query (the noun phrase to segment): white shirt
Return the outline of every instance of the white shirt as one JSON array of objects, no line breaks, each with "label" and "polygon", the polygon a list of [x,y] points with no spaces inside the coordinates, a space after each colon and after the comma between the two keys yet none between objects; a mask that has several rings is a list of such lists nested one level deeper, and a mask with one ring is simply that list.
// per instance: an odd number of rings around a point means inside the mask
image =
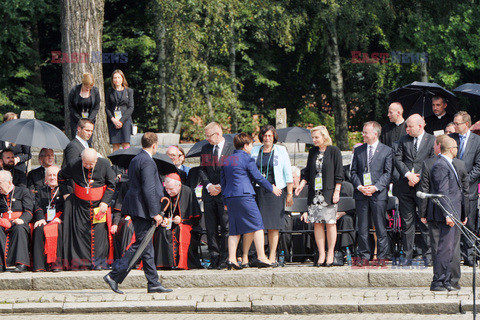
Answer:
[{"label": "white shirt", "polygon": [[79,137],[77,134],[75,138],[79,140],[81,143],[86,149],[89,148],[88,143],[88,142],[84,140],[80,137]]},{"label": "white shirt", "polygon": [[[223,139],[220,143],[219,142],[216,146],[218,146],[218,159],[216,160],[220,160],[221,158],[222,151],[224,147],[225,143],[225,138],[223,138]],[[213,150],[215,149],[215,145],[214,146]]]},{"label": "white shirt", "polygon": [[153,157],[153,155],[148,151],[144,149],[143,149],[152,159]]},{"label": "white shirt", "polygon": [[[424,131],[417,137],[416,138],[416,149],[418,153],[418,151],[422,141],[424,134],[425,136],[425,131]],[[410,172],[407,172],[404,176],[406,177],[413,172],[408,171]],[[415,136],[414,138],[414,143],[415,141]]]},{"label": "white shirt", "polygon": [[450,166],[454,172],[457,179],[458,181],[458,176],[456,171],[453,165],[453,159],[450,158],[442,154],[439,155],[441,156],[447,160]]},{"label": "white shirt", "polygon": [[[469,129],[466,134],[465,132],[465,136],[464,134],[465,138],[464,137],[465,141],[464,139],[463,151],[467,150],[466,149],[466,145],[471,132]],[[459,151],[458,153],[460,154],[460,145],[458,145]],[[459,138],[460,140],[460,136],[461,136],[459,133]]]},{"label": "white shirt", "polygon": [[372,148],[372,153],[374,154],[379,143],[379,140],[375,140],[377,141],[371,145],[368,145],[367,151],[368,153],[367,152],[367,156],[368,158],[368,154],[370,153],[371,146]]}]

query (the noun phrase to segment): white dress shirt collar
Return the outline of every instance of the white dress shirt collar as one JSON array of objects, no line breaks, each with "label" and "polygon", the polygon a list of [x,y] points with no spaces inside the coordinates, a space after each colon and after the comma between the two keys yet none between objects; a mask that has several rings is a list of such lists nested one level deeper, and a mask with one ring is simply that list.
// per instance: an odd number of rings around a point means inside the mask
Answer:
[{"label": "white dress shirt collar", "polygon": [[76,137],[74,138],[78,139],[85,148],[89,148],[88,142],[82,139],[80,136],[76,135]]}]

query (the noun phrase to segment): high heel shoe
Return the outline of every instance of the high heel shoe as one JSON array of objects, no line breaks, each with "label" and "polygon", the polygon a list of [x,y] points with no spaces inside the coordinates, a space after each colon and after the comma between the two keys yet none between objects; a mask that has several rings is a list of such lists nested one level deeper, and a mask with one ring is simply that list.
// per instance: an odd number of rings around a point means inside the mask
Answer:
[{"label": "high heel shoe", "polygon": [[228,270],[232,270],[232,268],[236,270],[240,270],[244,268],[243,267],[239,265],[235,264],[237,263],[232,263],[231,261],[227,260],[226,265]]},{"label": "high heel shoe", "polygon": [[273,265],[269,263],[263,262],[259,260],[257,266],[259,268],[263,268],[272,267]]}]

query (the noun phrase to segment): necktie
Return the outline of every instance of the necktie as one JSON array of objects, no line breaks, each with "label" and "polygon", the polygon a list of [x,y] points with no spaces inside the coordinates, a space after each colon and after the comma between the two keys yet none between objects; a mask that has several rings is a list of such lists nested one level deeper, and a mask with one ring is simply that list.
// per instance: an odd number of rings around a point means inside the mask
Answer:
[{"label": "necktie", "polygon": [[459,147],[459,159],[462,159],[463,158],[465,142],[466,139],[465,135],[459,135],[460,142]]},{"label": "necktie", "polygon": [[414,150],[413,148],[414,152],[414,156],[416,159],[417,151],[418,150],[417,147],[418,147],[417,144],[418,138],[416,137],[415,136],[413,144],[414,146]]},{"label": "necktie", "polygon": [[373,156],[373,146],[369,146],[368,161],[368,168],[370,172],[370,170],[371,163]]},{"label": "necktie", "polygon": [[219,149],[218,145],[215,145],[214,147],[213,156],[214,160],[213,158],[213,163],[215,167],[218,165],[218,161]]}]

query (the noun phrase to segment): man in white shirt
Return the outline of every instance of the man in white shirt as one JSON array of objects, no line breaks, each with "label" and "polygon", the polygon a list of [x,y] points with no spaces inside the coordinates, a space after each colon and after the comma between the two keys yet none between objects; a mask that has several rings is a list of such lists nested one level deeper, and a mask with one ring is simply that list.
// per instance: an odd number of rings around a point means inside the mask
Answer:
[{"label": "man in white shirt", "polygon": [[62,168],[63,168],[69,164],[72,165],[75,161],[79,159],[83,150],[89,148],[88,141],[91,137],[93,133],[94,127],[94,123],[90,120],[86,119],[82,119],[78,121],[77,129],[77,133],[75,137],[67,146],[64,151],[64,155],[63,159]]}]

